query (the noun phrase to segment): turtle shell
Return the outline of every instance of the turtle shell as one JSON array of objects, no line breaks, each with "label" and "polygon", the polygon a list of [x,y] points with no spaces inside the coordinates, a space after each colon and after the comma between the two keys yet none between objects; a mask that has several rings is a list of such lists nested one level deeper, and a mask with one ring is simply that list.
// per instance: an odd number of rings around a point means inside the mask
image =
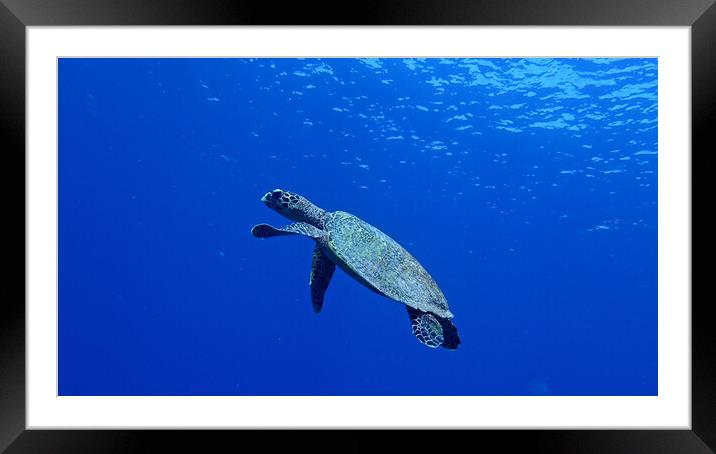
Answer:
[{"label": "turtle shell", "polygon": [[416,259],[405,249],[386,234],[359,218],[347,212],[337,211],[328,214],[324,224],[325,229],[329,234],[327,244],[330,253],[339,266],[366,286],[390,298],[425,312],[430,312],[444,318],[452,318],[453,314],[449,311],[446,299],[434,280]]}]

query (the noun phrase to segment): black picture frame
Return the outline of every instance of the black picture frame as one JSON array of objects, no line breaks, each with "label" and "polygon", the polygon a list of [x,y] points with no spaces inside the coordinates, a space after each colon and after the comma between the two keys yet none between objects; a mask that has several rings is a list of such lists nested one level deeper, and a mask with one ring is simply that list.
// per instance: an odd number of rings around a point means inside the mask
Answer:
[{"label": "black picture frame", "polygon": [[[692,43],[692,148],[702,162],[715,148],[712,137],[716,99],[716,0],[683,0],[677,3],[660,0],[459,0],[391,0],[325,4],[297,2],[282,3],[217,0],[192,1],[188,0],[0,0],[0,148],[3,152],[5,196],[3,230],[7,244],[20,246],[17,238],[25,238],[25,199],[8,196],[18,194],[18,185],[25,187],[25,36],[27,26],[190,25],[465,25],[690,26]],[[328,439],[311,431],[292,431],[284,436],[274,436],[266,432],[233,431],[67,430],[25,430],[25,287],[19,288],[25,277],[25,254],[19,264],[9,259],[0,313],[0,451],[11,453],[146,452],[169,447],[202,452],[213,450],[207,446],[223,444],[230,449],[247,449],[256,442],[265,448],[301,449],[303,445],[341,452],[374,449],[373,431],[332,431]],[[522,449],[540,452],[593,452],[624,453],[647,452],[702,453],[716,452],[716,342],[711,327],[713,322],[706,299],[692,298],[692,430],[572,430],[460,431],[460,440],[454,439],[457,434],[433,433],[378,432],[383,446],[403,451],[416,448],[457,449],[484,447],[486,442],[499,444],[501,450]],[[19,291],[11,295],[10,287]]]}]

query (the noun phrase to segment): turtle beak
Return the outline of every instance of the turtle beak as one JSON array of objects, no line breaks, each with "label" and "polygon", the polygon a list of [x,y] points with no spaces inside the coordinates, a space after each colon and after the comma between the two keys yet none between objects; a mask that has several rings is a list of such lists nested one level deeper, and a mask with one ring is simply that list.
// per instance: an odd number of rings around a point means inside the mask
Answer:
[{"label": "turtle beak", "polygon": [[279,189],[275,189],[275,190],[269,192],[264,195],[261,199],[261,201],[265,204],[269,206],[271,206],[275,204],[278,199],[279,201],[281,196],[283,193],[283,191]]}]

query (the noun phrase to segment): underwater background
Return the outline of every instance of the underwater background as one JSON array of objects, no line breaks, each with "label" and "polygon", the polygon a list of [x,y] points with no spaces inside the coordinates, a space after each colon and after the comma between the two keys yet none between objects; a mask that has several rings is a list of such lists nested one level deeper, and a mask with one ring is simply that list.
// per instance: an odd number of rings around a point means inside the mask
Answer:
[{"label": "underwater background", "polygon": [[[657,395],[657,59],[70,59],[59,59],[59,395]],[[379,228],[408,249],[434,277],[447,299],[462,341],[457,351],[427,348],[414,339],[405,306],[371,292],[338,269],[330,285],[320,315],[312,311],[308,282],[314,241],[303,237],[253,238],[250,227],[263,222],[281,226],[291,222],[265,207],[258,199],[275,187],[297,192],[324,209],[349,211]]]}]

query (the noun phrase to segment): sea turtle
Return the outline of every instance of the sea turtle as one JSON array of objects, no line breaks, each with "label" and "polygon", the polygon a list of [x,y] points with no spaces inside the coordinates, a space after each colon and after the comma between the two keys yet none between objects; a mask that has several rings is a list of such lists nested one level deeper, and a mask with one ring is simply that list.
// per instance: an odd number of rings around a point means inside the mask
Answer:
[{"label": "sea turtle", "polygon": [[313,309],[317,313],[322,309],[325,293],[337,265],[360,283],[379,294],[405,304],[411,321],[412,332],[421,343],[432,348],[442,346],[448,349],[456,349],[460,342],[457,330],[450,320],[454,316],[448,307],[446,299],[434,280],[415,258],[394,240],[378,229],[350,213],[339,211],[329,212],[316,206],[300,195],[281,189],[276,189],[266,194],[260,199],[267,207],[296,222],[279,229],[267,224],[258,224],[251,229],[252,236],[262,238],[298,234],[307,236],[315,240],[309,284]]}]

